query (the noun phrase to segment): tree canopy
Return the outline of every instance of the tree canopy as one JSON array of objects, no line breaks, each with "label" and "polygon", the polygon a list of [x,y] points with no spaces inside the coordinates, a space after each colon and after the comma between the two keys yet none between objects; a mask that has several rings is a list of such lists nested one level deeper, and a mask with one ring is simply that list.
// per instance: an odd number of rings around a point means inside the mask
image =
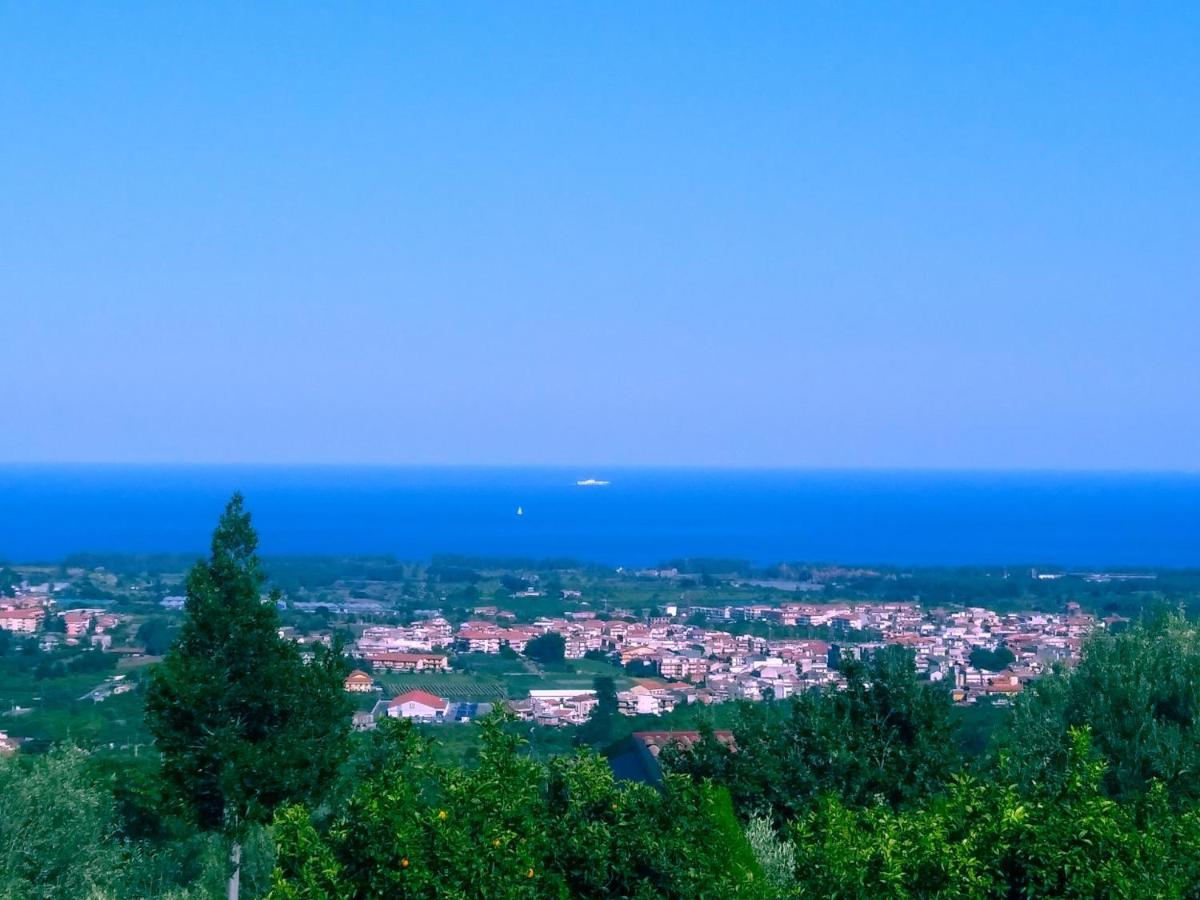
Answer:
[{"label": "tree canopy", "polygon": [[918,680],[910,651],[893,646],[877,652],[868,662],[844,661],[845,689],[810,692],[773,704],[742,704],[734,729],[734,748],[710,736],[684,751],[668,748],[663,757],[668,767],[699,779],[712,779],[727,786],[743,816],[767,809],[778,821],[789,821],[830,793],[854,807],[881,800],[895,807],[944,788],[959,762],[946,692],[938,686]]},{"label": "tree canopy", "polygon": [[551,631],[531,639],[526,643],[524,653],[528,658],[545,665],[554,665],[563,663],[565,656],[565,641],[562,635],[556,632]]}]

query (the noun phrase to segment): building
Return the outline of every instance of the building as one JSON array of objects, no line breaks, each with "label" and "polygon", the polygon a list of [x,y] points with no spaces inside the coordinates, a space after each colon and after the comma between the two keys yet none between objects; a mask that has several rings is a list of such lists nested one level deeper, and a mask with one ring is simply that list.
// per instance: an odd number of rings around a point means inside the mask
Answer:
[{"label": "building", "polygon": [[44,609],[40,608],[33,608],[0,610],[0,629],[18,633],[34,633],[38,631],[45,616]]},{"label": "building", "polygon": [[413,690],[397,696],[387,704],[387,714],[391,716],[426,722],[441,721],[445,716],[449,705],[447,700],[424,691]]},{"label": "building", "polygon": [[354,670],[344,679],[344,691],[352,693],[368,693],[375,689],[374,681],[370,675],[360,670]]},{"label": "building", "polygon": [[412,672],[437,671],[446,671],[450,669],[448,659],[445,655],[437,654],[391,652],[366,653],[365,657],[375,669],[380,670]]}]

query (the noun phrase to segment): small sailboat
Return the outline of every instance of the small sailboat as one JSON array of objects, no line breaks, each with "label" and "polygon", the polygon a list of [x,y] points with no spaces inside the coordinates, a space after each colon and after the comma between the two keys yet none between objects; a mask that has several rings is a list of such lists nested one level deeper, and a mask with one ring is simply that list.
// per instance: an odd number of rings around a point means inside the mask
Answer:
[{"label": "small sailboat", "polygon": [[519,516],[523,516],[524,514],[522,506],[518,506],[516,511],[516,515]]}]

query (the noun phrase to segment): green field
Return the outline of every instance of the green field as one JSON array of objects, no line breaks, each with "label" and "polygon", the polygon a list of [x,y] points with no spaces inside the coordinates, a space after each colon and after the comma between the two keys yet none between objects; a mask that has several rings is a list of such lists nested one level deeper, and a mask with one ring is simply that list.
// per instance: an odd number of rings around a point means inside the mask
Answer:
[{"label": "green field", "polygon": [[492,678],[459,673],[415,674],[379,674],[376,679],[384,688],[383,695],[385,699],[412,690],[422,690],[450,700],[459,700],[473,702],[495,702],[506,698],[505,682]]}]

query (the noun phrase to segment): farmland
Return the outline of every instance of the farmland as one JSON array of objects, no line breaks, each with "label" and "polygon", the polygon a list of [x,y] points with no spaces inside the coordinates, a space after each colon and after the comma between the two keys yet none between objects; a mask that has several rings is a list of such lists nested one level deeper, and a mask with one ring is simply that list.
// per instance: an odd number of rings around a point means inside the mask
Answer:
[{"label": "farmland", "polygon": [[381,674],[375,677],[383,688],[384,697],[390,697],[412,690],[421,690],[451,700],[459,700],[475,702],[492,702],[504,699],[510,695],[506,692],[506,683],[495,678],[459,673]]}]

